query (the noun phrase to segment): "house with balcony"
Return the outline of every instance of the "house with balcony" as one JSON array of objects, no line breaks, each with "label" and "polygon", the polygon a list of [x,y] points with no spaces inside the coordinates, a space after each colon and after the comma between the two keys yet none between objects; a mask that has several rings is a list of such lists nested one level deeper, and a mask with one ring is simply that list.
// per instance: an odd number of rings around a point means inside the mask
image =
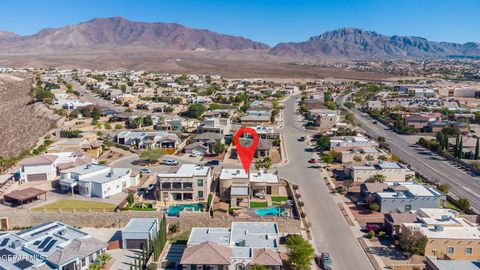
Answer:
[{"label": "house with balcony", "polygon": [[231,123],[229,118],[207,118],[198,126],[197,131],[197,133],[213,133],[224,134],[222,135],[228,134],[231,130]]},{"label": "house with balcony", "polygon": [[158,199],[165,202],[186,201],[202,202],[207,200],[210,191],[212,180],[212,172],[210,167],[201,165],[191,164],[183,164],[175,173],[157,174]]},{"label": "house with balcony", "polygon": [[220,177],[220,197],[226,201],[230,202],[231,207],[238,207],[245,203],[247,206],[250,199],[254,197],[261,198],[265,198],[266,196],[279,195],[280,182],[278,176],[274,174],[265,172],[251,172],[247,173],[242,169],[233,169],[222,169]]},{"label": "house with balcony", "polygon": [[93,164],[87,164],[62,171],[60,175],[60,187],[63,192],[77,193],[84,196],[104,198],[108,198],[120,193],[124,190],[129,187],[138,185],[139,181],[139,176],[133,173],[130,168],[113,168],[105,166]]}]

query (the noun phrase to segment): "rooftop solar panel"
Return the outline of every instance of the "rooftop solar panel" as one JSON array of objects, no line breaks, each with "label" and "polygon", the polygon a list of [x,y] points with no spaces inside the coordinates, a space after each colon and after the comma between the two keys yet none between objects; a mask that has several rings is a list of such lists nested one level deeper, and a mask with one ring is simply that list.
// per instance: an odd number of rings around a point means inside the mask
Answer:
[{"label": "rooftop solar panel", "polygon": [[38,240],[36,241],[35,241],[33,245],[35,245],[35,246],[40,244],[42,241]]},{"label": "rooftop solar panel", "polygon": [[2,247],[6,246],[10,239],[11,238],[5,238],[7,239],[2,239],[4,240],[0,243],[0,247]]},{"label": "rooftop solar panel", "polygon": [[4,248],[2,249],[0,249],[0,257],[7,257],[15,255],[15,254]]},{"label": "rooftop solar panel", "polygon": [[19,261],[13,264],[17,267],[21,269],[26,269],[34,265],[30,262],[24,259],[24,260]]},{"label": "rooftop solar panel", "polygon": [[45,240],[42,240],[44,241],[40,244],[41,245],[37,247],[40,249],[43,249],[52,238],[53,237],[48,236],[50,237],[45,238]]},{"label": "rooftop solar panel", "polygon": [[43,252],[46,252],[50,251],[50,250],[54,245],[57,241],[58,240],[52,240],[43,250]]}]

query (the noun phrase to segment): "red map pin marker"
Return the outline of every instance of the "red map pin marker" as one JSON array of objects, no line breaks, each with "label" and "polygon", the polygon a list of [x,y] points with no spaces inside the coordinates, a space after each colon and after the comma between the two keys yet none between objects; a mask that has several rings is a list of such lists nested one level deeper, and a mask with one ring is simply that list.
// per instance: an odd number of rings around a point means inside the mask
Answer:
[{"label": "red map pin marker", "polygon": [[[239,156],[245,171],[248,174],[250,166],[253,160],[257,147],[259,140],[258,133],[254,130],[255,129],[243,127],[245,128],[241,128],[235,133],[234,138],[234,143],[237,149],[237,152]],[[240,142],[240,139],[244,133],[250,134],[253,139],[253,140],[252,144],[248,147],[243,147]]]}]

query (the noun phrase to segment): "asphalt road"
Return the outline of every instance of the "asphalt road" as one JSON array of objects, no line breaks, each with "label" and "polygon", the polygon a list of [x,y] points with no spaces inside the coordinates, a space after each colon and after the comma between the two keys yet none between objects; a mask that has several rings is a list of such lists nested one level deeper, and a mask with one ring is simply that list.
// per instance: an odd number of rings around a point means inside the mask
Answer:
[{"label": "asphalt road", "polygon": [[284,137],[287,150],[287,157],[289,161],[286,165],[279,167],[279,176],[287,179],[298,185],[302,201],[304,201],[307,218],[311,223],[311,230],[313,234],[317,251],[322,252],[329,252],[334,262],[334,269],[342,269],[346,270],[357,269],[361,270],[374,268],[368,259],[340,211],[335,201],[331,195],[323,179],[326,175],[317,169],[309,168],[308,160],[315,156],[310,152],[306,152],[305,149],[310,147],[304,142],[298,142],[297,139],[301,136],[305,136],[309,133],[302,128],[299,115],[296,114],[296,96],[292,96],[287,99],[285,103],[284,116],[284,128],[280,130]]},{"label": "asphalt road", "polygon": [[[472,206],[475,210],[480,210],[480,197],[477,195],[480,194],[480,177],[474,175],[467,170],[462,169],[458,167],[453,163],[449,162],[426,149],[417,145],[411,140],[411,136],[405,135],[400,135],[391,130],[386,126],[380,123],[373,124],[374,119],[354,108],[349,111],[353,112],[356,120],[369,135],[375,138],[380,136],[384,137],[390,148],[392,153],[399,157],[404,161],[409,163],[411,167],[432,180],[442,184],[447,183],[450,187],[450,192],[460,198],[467,198]],[[345,100],[346,96],[340,96],[336,103],[342,104]]]}]

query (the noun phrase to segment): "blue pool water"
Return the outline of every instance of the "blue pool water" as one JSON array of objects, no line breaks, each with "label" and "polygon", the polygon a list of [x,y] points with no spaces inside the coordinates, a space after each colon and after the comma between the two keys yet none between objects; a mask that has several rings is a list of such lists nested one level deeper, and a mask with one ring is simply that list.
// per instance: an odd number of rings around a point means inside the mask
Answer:
[{"label": "blue pool water", "polygon": [[258,215],[263,216],[278,216],[279,214],[282,216],[286,215],[286,210],[287,209],[275,206],[274,207],[258,209],[254,212]]},{"label": "blue pool water", "polygon": [[167,215],[170,216],[179,216],[179,214],[182,210],[186,209],[190,210],[191,209],[194,211],[199,211],[204,208],[202,204],[182,204],[184,205],[178,204],[178,205],[170,206],[167,211]]}]

